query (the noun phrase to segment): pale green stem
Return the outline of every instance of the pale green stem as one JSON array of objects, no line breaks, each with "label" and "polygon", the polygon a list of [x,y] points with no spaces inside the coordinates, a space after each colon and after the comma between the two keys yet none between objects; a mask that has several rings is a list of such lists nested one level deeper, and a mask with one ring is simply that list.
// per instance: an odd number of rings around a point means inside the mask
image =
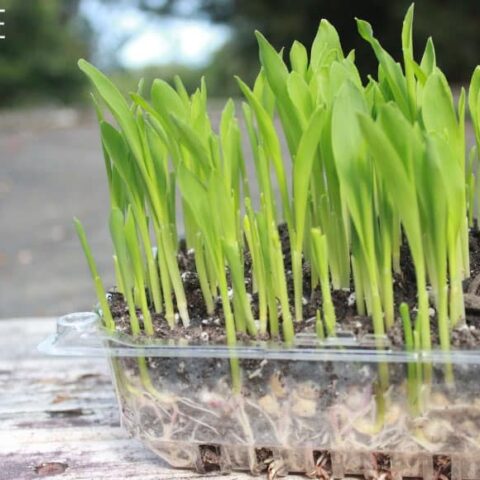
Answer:
[{"label": "pale green stem", "polygon": [[[154,258],[152,252],[147,258],[147,267],[149,275],[149,284],[150,288],[149,291],[152,297],[154,308],[155,313],[163,313],[163,302],[160,284],[157,269]],[[150,249],[151,252],[151,246]]]},{"label": "pale green stem", "polygon": [[243,306],[240,300],[239,296],[234,293],[232,298],[234,317],[236,332],[239,333],[246,333],[246,321],[243,309]]},{"label": "pale green stem", "polygon": [[279,298],[282,310],[282,326],[285,343],[290,344],[293,342],[294,334],[293,322],[290,310],[288,293],[287,290],[286,281],[283,258],[280,241],[278,236],[278,232],[274,223],[271,228],[272,232],[272,255],[279,294]]},{"label": "pale green stem", "polygon": [[385,314],[385,326],[387,330],[392,327],[394,322],[394,310],[393,287],[392,269],[391,244],[388,235],[382,235],[383,249],[382,276],[381,274],[382,282],[382,288],[383,306]]},{"label": "pale green stem", "polygon": [[457,247],[458,243],[455,239],[449,238],[448,245],[448,254],[450,283],[450,318],[452,327],[456,326],[465,319],[465,315],[463,301],[463,290],[461,276],[461,262],[457,262],[460,257],[459,252]]},{"label": "pale green stem", "polygon": [[[439,286],[438,290],[437,307],[438,323],[440,343],[441,349],[447,353],[450,349],[450,331],[448,319],[448,289],[446,281],[446,271],[442,276],[442,280],[443,286]],[[447,383],[451,384],[454,380],[452,364],[448,361],[445,365],[445,378]]]},{"label": "pale green stem", "polygon": [[115,272],[117,291],[123,295],[124,295],[125,291],[125,286],[124,286],[121,274],[117,256],[113,255],[114,268]]},{"label": "pale green stem", "polygon": [[431,335],[430,330],[429,307],[428,293],[426,287],[425,269],[423,265],[417,265],[416,270],[417,285],[418,305],[417,322],[419,322],[420,328],[420,336],[421,348],[427,351],[431,350]]},{"label": "pale green stem", "polygon": [[316,322],[315,324],[317,337],[321,340],[325,340],[325,333],[322,319],[320,310],[317,310],[316,315]]},{"label": "pale green stem", "polygon": [[228,293],[228,287],[224,265],[222,258],[217,258],[215,268],[218,274],[217,277],[219,285],[220,294],[224,311],[227,342],[228,345],[235,345],[236,341],[236,336],[235,323],[231,308],[230,299]]},{"label": "pale green stem", "polygon": [[437,294],[437,299],[436,303],[439,333],[440,345],[443,350],[450,350],[450,333],[448,315],[448,289],[445,278],[445,281],[439,283]]},{"label": "pale green stem", "polygon": [[[225,275],[225,271],[223,266],[223,262],[219,262],[219,265],[217,266],[219,287],[223,308],[227,341],[227,345],[232,346],[236,345],[236,336],[235,323],[230,304],[230,300],[228,294],[228,287]],[[239,363],[234,352],[231,352],[230,363],[232,379],[232,387],[235,392],[239,392],[241,387],[241,373]]]},{"label": "pale green stem", "polygon": [[[270,276],[270,281],[267,281],[267,292],[268,314],[268,318],[270,329],[270,333],[273,338],[278,337],[279,333],[279,324],[277,303],[273,287],[270,282],[271,282],[272,276]],[[270,285],[270,289],[269,287],[268,283]]]},{"label": "pale green stem", "polygon": [[375,335],[383,336],[385,332],[384,325],[384,321],[379,287],[378,282],[378,272],[375,260],[375,249],[373,235],[373,230],[372,230],[368,239],[368,257],[365,251],[364,257],[366,269],[365,273],[368,275],[368,288],[373,326]]},{"label": "pale green stem", "polygon": [[380,336],[385,334],[383,315],[381,300],[379,293],[377,281],[376,274],[370,273],[371,283],[371,295],[372,315],[373,325],[375,334]]},{"label": "pale green stem", "polygon": [[258,293],[260,333],[266,333],[267,329],[267,299],[266,290],[265,267],[260,248],[260,241],[258,237],[258,233],[254,218],[253,213],[249,212],[250,216],[246,216],[244,220],[244,230],[247,243],[252,259],[252,292]]},{"label": "pale green stem", "polygon": [[355,296],[357,311],[358,315],[365,316],[366,314],[365,306],[366,304],[365,295],[362,277],[357,260],[353,254],[351,258],[352,266],[352,270],[354,282]]},{"label": "pale green stem", "polygon": [[209,280],[210,290],[214,299],[218,293],[218,285],[216,273],[215,268],[215,263],[214,259],[210,255],[208,250],[205,251],[206,269],[207,275]]},{"label": "pale green stem", "polygon": [[264,287],[266,283],[263,283],[262,288],[260,288],[258,292],[259,306],[259,317],[260,329],[261,333],[266,333],[267,329],[268,311],[267,299],[266,292]]},{"label": "pale green stem", "polygon": [[136,221],[143,244],[144,248],[147,266],[149,285],[150,287],[149,292],[152,298],[155,312],[160,313],[162,312],[163,308],[162,294],[159,281],[157,269],[155,263],[151,242],[147,226],[142,220],[142,216],[138,213],[134,207],[133,211],[136,217]]},{"label": "pale green stem", "polygon": [[401,235],[401,225],[398,219],[396,214],[393,214],[392,242],[392,259],[393,269],[395,273],[400,274],[402,273],[401,269],[400,260],[400,251],[402,238]]},{"label": "pale green stem", "polygon": [[189,316],[187,307],[187,303],[178,265],[176,258],[176,250],[173,246],[171,237],[169,232],[164,229],[161,232],[162,243],[164,248],[165,258],[165,262],[168,268],[168,273],[169,273],[176,299],[177,307],[184,326],[187,327],[189,324]]},{"label": "pale green stem", "polygon": [[461,229],[461,237],[460,241],[461,243],[460,247],[461,251],[461,256],[463,268],[462,271],[462,279],[470,278],[470,261],[469,238],[469,234],[468,217],[465,215]]},{"label": "pale green stem", "polygon": [[175,325],[175,315],[172,298],[172,293],[170,279],[168,272],[167,266],[165,262],[165,253],[163,247],[163,243],[161,240],[161,235],[159,229],[155,226],[155,230],[157,242],[157,261],[159,269],[160,275],[160,280],[162,285],[162,289],[164,294],[165,310],[165,317],[167,322],[172,329]]},{"label": "pale green stem", "polygon": [[[140,296],[140,289],[135,287],[135,285],[134,284],[133,291],[133,296],[136,307],[140,307],[141,303]],[[135,282],[136,284],[136,280],[135,278]]]},{"label": "pale green stem", "polygon": [[319,274],[322,297],[322,301],[325,323],[327,330],[327,334],[334,337],[335,333],[336,316],[332,300],[328,266],[328,250],[326,236],[321,234],[320,230],[316,229],[311,229],[312,244],[314,245],[317,270]]},{"label": "pale green stem", "polygon": [[97,297],[99,301],[102,312],[102,319],[107,329],[111,331],[115,331],[115,324],[111,313],[110,308],[102,281],[101,281],[100,277],[96,276],[94,280],[95,289],[97,293]]},{"label": "pale green stem", "polygon": [[[302,253],[300,248],[300,251],[296,250],[292,250],[292,268],[294,284],[294,297],[295,317],[295,321],[300,322],[303,320],[303,283],[302,260]],[[292,244],[292,249],[294,248]]]},{"label": "pale green stem", "polygon": [[238,305],[241,309],[243,320],[248,331],[252,335],[256,335],[257,331],[252,312],[251,307],[246,290],[244,280],[244,275],[239,273],[243,273],[243,265],[241,265],[241,260],[239,256],[235,255],[230,255],[228,259],[231,267],[232,279],[234,294],[234,298],[238,298]]},{"label": "pale green stem", "polygon": [[[350,266],[349,257],[350,257],[348,241],[341,216],[342,215],[334,215],[334,227],[335,235],[331,241],[334,246],[334,257],[336,257],[336,261],[334,262],[337,272],[337,283],[333,283],[334,289],[345,289],[350,287]],[[333,281],[333,270],[332,272],[332,283]],[[329,242],[329,248],[332,246]]]},{"label": "pale green stem", "polygon": [[136,282],[138,287],[135,288],[141,309],[144,322],[145,331],[148,335],[152,336],[154,333],[151,316],[150,313],[143,283],[139,278]]},{"label": "pale green stem", "polygon": [[140,330],[139,321],[136,313],[136,309],[132,293],[128,288],[124,294],[127,304],[129,312],[130,322],[133,336],[140,334]]},{"label": "pale green stem", "polygon": [[201,238],[201,234],[197,233],[194,240],[195,262],[199,280],[200,286],[205,303],[208,315],[212,315],[214,311],[214,306],[213,299],[208,280],[205,263],[205,253],[203,248],[203,244]]}]

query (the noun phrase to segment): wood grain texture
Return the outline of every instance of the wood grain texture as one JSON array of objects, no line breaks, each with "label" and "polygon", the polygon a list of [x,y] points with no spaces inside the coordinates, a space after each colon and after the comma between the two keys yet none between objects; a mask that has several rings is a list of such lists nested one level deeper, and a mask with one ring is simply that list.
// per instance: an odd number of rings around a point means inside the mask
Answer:
[{"label": "wood grain texture", "polygon": [[[54,319],[16,319],[12,320],[0,320],[0,480],[32,480],[42,478],[51,478],[67,480],[118,480],[122,479],[145,480],[175,480],[197,478],[244,480],[253,478],[243,473],[233,473],[228,477],[216,475],[201,476],[193,472],[169,469],[167,465],[146,449],[137,441],[129,438],[120,427],[117,406],[105,359],[62,358],[45,356],[36,350],[36,345],[45,337],[54,331],[55,323]],[[298,479],[306,478],[292,475],[287,478]]]}]

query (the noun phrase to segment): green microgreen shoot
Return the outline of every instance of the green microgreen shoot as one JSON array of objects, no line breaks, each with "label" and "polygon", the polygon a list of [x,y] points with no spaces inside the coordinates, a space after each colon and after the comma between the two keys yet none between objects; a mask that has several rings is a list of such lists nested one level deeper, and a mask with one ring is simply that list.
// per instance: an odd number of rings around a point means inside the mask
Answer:
[{"label": "green microgreen shoot", "polygon": [[86,257],[90,272],[93,280],[96,293],[102,313],[102,318],[106,328],[113,331],[116,328],[111,314],[110,307],[107,300],[106,292],[100,277],[87,240],[84,229],[81,223],[78,219],[74,219],[74,222],[77,233],[81,243],[82,248]]},{"label": "green microgreen shoot", "polygon": [[328,336],[335,336],[335,331],[336,317],[332,299],[331,292],[328,268],[328,250],[326,236],[321,234],[321,231],[317,228],[311,230],[313,243],[315,264],[319,275],[322,297],[324,320],[326,327]]}]

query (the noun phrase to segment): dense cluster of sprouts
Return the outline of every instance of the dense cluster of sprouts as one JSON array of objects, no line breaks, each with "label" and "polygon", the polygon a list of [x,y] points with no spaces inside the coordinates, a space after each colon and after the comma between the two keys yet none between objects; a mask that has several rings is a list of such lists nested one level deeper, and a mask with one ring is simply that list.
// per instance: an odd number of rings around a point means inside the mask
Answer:
[{"label": "dense cluster of sprouts", "polygon": [[[187,246],[195,252],[196,270],[207,311],[213,313],[216,300],[221,298],[228,344],[235,343],[236,333],[282,335],[286,343],[293,342],[295,322],[302,322],[303,296],[302,261],[311,264],[312,287],[322,290],[322,311],[317,314],[317,334],[335,335],[336,321],[331,289],[349,289],[352,277],[358,314],[371,316],[375,333],[382,336],[393,324],[397,310],[393,300],[394,273],[401,274],[400,252],[403,241],[407,243],[415,269],[418,305],[413,326],[405,303],[400,308],[408,348],[431,349],[430,300],[434,303],[441,347],[449,349],[451,329],[465,319],[462,282],[469,274],[469,229],[473,224],[475,175],[478,151],[474,148],[466,155],[465,123],[466,95],[462,89],[456,106],[446,78],[437,66],[433,42],[429,38],[419,64],[413,57],[412,33],[413,5],[406,14],[402,31],[403,63],[397,63],[380,45],[367,21],[357,20],[359,34],[371,45],[378,61],[378,75],[363,82],[355,64],[355,52],[344,54],[337,32],[328,21],[322,20],[310,51],[296,41],[289,51],[289,63],[257,32],[262,67],[252,89],[237,79],[245,100],[241,107],[251,148],[260,197],[259,206],[252,202],[235,103],[230,99],[223,110],[218,133],[213,130],[207,111],[207,94],[205,82],[190,96],[178,77],[173,87],[161,80],[154,80],[148,101],[143,95],[143,84],[126,101],[109,79],[83,59],[78,64],[93,83],[111,199],[110,229],[113,242],[117,287],[127,302],[133,334],[154,334],[150,312],[163,313],[171,328],[178,322],[189,325],[188,303],[177,258],[179,238],[176,214],[179,191]],[[102,284],[79,221],[75,222],[94,280],[106,327],[115,328]],[[480,67],[476,67],[467,97],[477,143],[480,147]],[[289,237],[295,298],[289,298],[285,265],[278,228],[279,222],[285,222]],[[279,118],[291,160],[291,185],[276,124]],[[253,283],[246,287],[244,265],[246,251],[251,258]],[[100,105],[105,104],[118,125],[113,127],[104,117]],[[251,293],[258,293],[258,319],[252,314]]]}]

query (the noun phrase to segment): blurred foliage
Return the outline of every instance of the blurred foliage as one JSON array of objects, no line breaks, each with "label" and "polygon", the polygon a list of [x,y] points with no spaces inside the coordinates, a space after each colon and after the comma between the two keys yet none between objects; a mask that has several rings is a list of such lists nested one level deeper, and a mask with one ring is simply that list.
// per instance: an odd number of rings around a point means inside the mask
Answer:
[{"label": "blurred foliage", "polygon": [[[370,48],[357,34],[354,17],[365,18],[373,24],[376,36],[395,57],[399,58],[401,20],[411,0],[300,0],[296,2],[289,0],[122,0],[123,5],[135,6],[156,15],[185,17],[189,19],[206,18],[229,27],[232,33],[230,40],[213,56],[211,63],[202,69],[176,64],[137,71],[120,70],[115,74],[125,91],[134,89],[136,80],[141,76],[145,77],[147,86],[152,78],[161,77],[168,81],[176,74],[180,74],[190,92],[197,86],[202,75],[206,76],[210,94],[215,96],[238,95],[239,91],[233,77],[236,73],[249,83],[253,82],[259,68],[257,44],[253,33],[254,29],[261,30],[277,48],[288,47],[296,39],[309,46],[314,38],[320,19],[327,18],[339,31],[345,50],[356,49],[357,64],[364,75],[372,70],[376,63]],[[93,34],[86,20],[78,14],[80,0],[0,0],[6,11],[1,20],[6,22],[2,28],[7,40],[0,40],[0,106],[47,100],[61,102],[76,101],[84,90],[86,81],[75,64],[79,57],[90,57]],[[414,34],[418,56],[423,48],[429,35],[433,36],[437,50],[438,62],[451,81],[462,82],[468,80],[475,65],[480,62],[478,51],[480,47],[480,0],[418,0],[416,4]],[[101,52],[102,56],[115,58],[115,52]],[[117,5],[120,0],[98,0]]]},{"label": "blurred foliage", "polygon": [[1,29],[6,38],[0,41],[0,106],[22,104],[45,100],[65,102],[76,100],[86,82],[76,66],[77,58],[88,55],[88,44],[86,40],[89,36],[88,27],[77,15],[79,0],[3,0],[0,6],[6,10],[1,19],[5,24]]},{"label": "blurred foliage", "polygon": [[[357,34],[354,17],[366,19],[373,25],[377,37],[385,48],[391,52],[396,59],[401,57],[400,35],[402,19],[412,0],[298,0],[198,0],[191,2],[184,0],[136,0],[142,9],[161,15],[175,15],[187,17],[207,15],[212,21],[232,26],[233,37],[216,56],[207,71],[211,88],[216,93],[227,93],[238,92],[231,76],[235,73],[251,82],[258,71],[257,48],[253,30],[259,29],[276,48],[289,47],[295,39],[307,45],[311,44],[321,18],[327,18],[338,30],[345,50],[356,49],[357,64],[364,75],[371,72],[376,63],[370,48]],[[418,0],[416,4],[414,34],[417,56],[422,51],[428,37],[432,36],[436,45],[438,62],[451,81],[461,82],[469,79],[474,68],[480,61],[478,53],[480,46],[480,0]]]}]

